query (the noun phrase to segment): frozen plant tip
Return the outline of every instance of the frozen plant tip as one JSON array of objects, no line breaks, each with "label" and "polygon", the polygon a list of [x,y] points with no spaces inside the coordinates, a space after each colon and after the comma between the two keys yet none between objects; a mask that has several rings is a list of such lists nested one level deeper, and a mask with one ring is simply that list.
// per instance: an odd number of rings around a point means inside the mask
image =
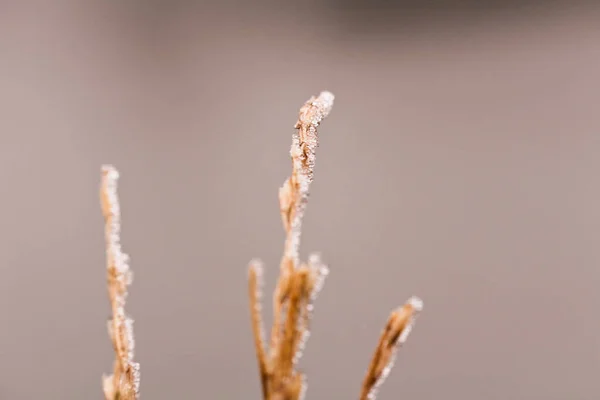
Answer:
[{"label": "frozen plant tip", "polygon": [[397,348],[405,342],[411,330],[417,315],[422,309],[423,305],[422,301],[416,297],[411,297],[405,305],[392,312],[381,335],[362,385],[360,400],[374,400],[377,394],[377,390],[389,373],[393,365]]},{"label": "frozen plant tip", "polygon": [[125,302],[127,295],[127,286],[131,283],[132,275],[129,268],[127,255],[122,252],[120,241],[120,208],[117,193],[117,182],[119,175],[117,170],[111,166],[103,166],[100,194],[101,205],[105,224],[106,255],[109,298],[112,312],[112,319],[108,321],[108,330],[116,356],[112,375],[103,377],[103,387],[106,400],[136,400],[139,396],[139,364],[133,361],[134,352],[133,322],[125,313]]},{"label": "frozen plant tip", "polygon": [[[269,343],[265,342],[261,311],[262,263],[254,259],[249,266],[249,292],[251,321],[262,391],[264,400],[300,400],[306,391],[306,378],[295,369],[309,334],[309,325],[314,301],[329,270],[317,255],[312,255],[307,263],[301,263],[298,258],[302,219],[309,196],[309,186],[313,179],[316,149],[318,145],[318,126],[329,113],[333,105],[334,96],[328,92],[323,92],[317,97],[310,98],[300,110],[290,152],[292,163],[292,172],[279,191],[280,212],[286,236],[278,281],[273,296],[273,322]],[[416,316],[423,306],[421,300],[413,296],[404,306],[392,312],[376,348],[362,386],[360,400],[374,400],[377,389],[389,372],[393,364],[396,349],[406,340]]]},{"label": "frozen plant tip", "polygon": [[273,299],[274,319],[268,349],[264,339],[260,303],[260,293],[262,265],[257,261],[251,262],[249,268],[249,292],[251,312],[251,319],[263,396],[264,400],[299,400],[305,392],[305,377],[295,369],[309,332],[309,324],[313,302],[328,270],[317,256],[312,256],[308,263],[299,263],[298,256],[302,219],[309,194],[309,186],[312,181],[318,137],[317,129],[322,120],[329,114],[333,105],[334,96],[328,92],[323,92],[317,97],[310,98],[300,110],[290,151],[292,162],[292,172],[279,191],[280,212],[286,236],[283,254],[280,265],[280,273]]}]

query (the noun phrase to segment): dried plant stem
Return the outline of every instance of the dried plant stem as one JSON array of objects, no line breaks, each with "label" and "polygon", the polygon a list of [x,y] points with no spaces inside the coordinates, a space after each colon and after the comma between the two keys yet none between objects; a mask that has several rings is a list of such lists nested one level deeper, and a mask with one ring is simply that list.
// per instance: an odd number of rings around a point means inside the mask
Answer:
[{"label": "dried plant stem", "polygon": [[323,91],[318,97],[311,98],[300,110],[290,152],[292,163],[292,173],[279,191],[280,211],[286,236],[283,255],[280,265],[280,274],[273,298],[273,306],[274,320],[267,354],[262,333],[262,319],[260,315],[259,294],[259,268],[256,262],[251,263],[249,279],[250,301],[253,331],[264,400],[298,400],[305,389],[304,376],[295,370],[295,366],[301,354],[302,348],[308,336],[308,325],[313,302],[328,270],[315,255],[308,263],[300,265],[298,258],[302,219],[309,194],[309,186],[312,181],[316,149],[318,145],[317,128],[322,120],[329,114],[333,104],[333,94]]},{"label": "dried plant stem", "polygon": [[261,301],[262,269],[262,265],[259,261],[255,260],[250,263],[249,270],[249,294],[251,310],[251,319],[257,359],[259,366],[259,372],[263,397],[266,397],[268,380],[268,362],[264,342],[264,331],[261,314]]},{"label": "dried plant stem", "polygon": [[403,306],[392,312],[381,335],[370,364],[363,382],[360,396],[360,400],[375,400],[377,389],[384,381],[393,366],[396,350],[406,339],[412,328],[417,314],[422,308],[422,302],[418,297],[413,297]]},{"label": "dried plant stem", "polygon": [[127,317],[124,308],[127,295],[127,287],[131,282],[131,273],[128,263],[128,257],[121,251],[120,238],[120,209],[117,192],[118,171],[111,166],[103,166],[102,171],[102,180],[100,192],[101,203],[105,224],[108,290],[112,313],[112,318],[108,324],[109,335],[112,341],[116,357],[112,376],[103,376],[103,389],[107,400],[136,400],[139,395],[139,364],[133,361],[134,342],[133,337],[133,321]]},{"label": "dried plant stem", "polygon": [[[259,261],[251,262],[249,268],[249,293],[251,312],[251,319],[263,396],[264,400],[299,400],[306,389],[304,376],[295,370],[296,366],[309,333],[312,304],[328,272],[327,268],[316,255],[311,256],[308,263],[299,263],[298,256],[302,220],[309,194],[309,186],[313,179],[315,152],[318,145],[317,127],[330,111],[333,104],[333,94],[324,91],[317,98],[313,97],[301,108],[290,152],[292,160],[292,173],[279,190],[280,211],[286,236],[279,277],[273,296],[273,306],[274,320],[267,349],[264,337],[260,303],[262,267]],[[422,306],[422,301],[414,296],[403,306],[392,313],[381,336],[363,382],[360,400],[375,400],[377,387],[383,382],[393,365],[396,350],[405,341]]]}]

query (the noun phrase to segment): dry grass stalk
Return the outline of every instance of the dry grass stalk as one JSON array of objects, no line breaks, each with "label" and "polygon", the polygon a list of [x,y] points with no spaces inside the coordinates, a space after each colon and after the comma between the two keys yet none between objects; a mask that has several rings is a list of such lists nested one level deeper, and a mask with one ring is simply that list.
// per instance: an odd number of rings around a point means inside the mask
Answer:
[{"label": "dry grass stalk", "polygon": [[360,400],[374,400],[378,389],[385,379],[393,366],[395,355],[397,348],[405,342],[411,330],[418,312],[422,310],[422,301],[416,297],[412,297],[405,305],[392,312],[381,335],[365,377],[363,383],[360,396]]},{"label": "dry grass stalk", "polygon": [[105,231],[107,266],[108,286],[109,297],[112,311],[112,318],[108,323],[109,335],[112,341],[116,357],[114,364],[113,374],[109,376],[103,376],[103,387],[106,400],[136,400],[139,396],[139,364],[133,361],[134,340],[133,335],[133,322],[126,314],[124,308],[127,295],[127,286],[131,283],[132,275],[129,268],[127,255],[122,252],[120,241],[120,208],[117,193],[117,182],[119,175],[116,169],[111,166],[103,166],[102,171],[102,178],[100,195],[102,210],[105,222]]},{"label": "dry grass stalk", "polygon": [[[309,323],[314,300],[323,283],[328,270],[317,255],[311,256],[308,263],[299,263],[298,256],[302,218],[309,195],[309,186],[313,178],[315,151],[318,145],[317,126],[330,113],[334,97],[330,92],[323,92],[316,98],[312,98],[301,108],[290,152],[292,160],[292,172],[279,191],[280,210],[286,237],[283,255],[280,266],[280,273],[273,299],[274,320],[269,344],[265,343],[260,304],[262,277],[262,263],[254,259],[249,266],[249,292],[251,312],[251,320],[263,396],[264,400],[299,400],[306,390],[305,378],[295,368],[309,333]],[[393,365],[396,349],[405,341],[422,306],[422,301],[414,296],[404,305],[391,314],[377,346],[363,383],[360,400],[374,400],[377,389],[384,380]]]},{"label": "dry grass stalk", "polygon": [[308,263],[299,263],[298,256],[302,219],[309,194],[309,186],[312,181],[316,149],[318,145],[317,128],[322,120],[328,115],[332,107],[334,96],[328,92],[322,92],[317,98],[313,97],[301,108],[290,152],[292,160],[292,173],[279,191],[280,210],[286,237],[280,268],[280,274],[273,298],[274,319],[268,351],[264,339],[260,306],[260,283],[262,267],[259,261],[251,262],[249,268],[249,283],[252,324],[264,400],[299,400],[305,391],[305,378],[295,368],[309,333],[309,324],[312,304],[328,270],[316,255],[311,256]]}]

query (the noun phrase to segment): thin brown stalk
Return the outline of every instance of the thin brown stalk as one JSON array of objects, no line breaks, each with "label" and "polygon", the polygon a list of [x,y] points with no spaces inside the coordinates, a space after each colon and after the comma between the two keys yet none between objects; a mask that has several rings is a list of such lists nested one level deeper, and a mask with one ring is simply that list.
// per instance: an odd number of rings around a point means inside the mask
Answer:
[{"label": "thin brown stalk", "polygon": [[[264,400],[299,400],[306,390],[305,377],[295,370],[308,336],[313,302],[322,285],[328,270],[317,255],[311,256],[308,263],[300,263],[298,258],[302,219],[308,199],[310,184],[313,180],[315,153],[318,143],[317,127],[330,111],[333,103],[333,95],[325,91],[317,97],[313,97],[301,108],[290,152],[292,160],[292,173],[279,190],[280,212],[286,236],[278,281],[273,296],[273,324],[267,349],[263,338],[262,321],[259,297],[260,264],[256,262],[250,263],[249,280],[251,319]],[[391,314],[376,348],[362,386],[360,400],[374,400],[378,386],[382,383],[392,367],[396,350],[406,339],[417,314],[422,309],[422,302],[414,296],[404,305]]]},{"label": "thin brown stalk", "polygon": [[392,312],[381,335],[363,382],[360,396],[360,400],[374,400],[376,396],[378,387],[382,384],[393,366],[396,351],[399,346],[403,344],[411,330],[418,312],[422,309],[422,301],[414,296],[403,306]]},{"label": "thin brown stalk", "polygon": [[262,329],[257,297],[257,275],[250,266],[250,300],[253,330],[263,390],[263,399],[268,400],[299,400],[305,389],[304,376],[295,371],[295,366],[299,358],[305,341],[308,336],[308,325],[312,303],[326,273],[326,268],[323,264],[314,262],[308,266],[300,266],[298,258],[302,219],[309,194],[309,187],[313,177],[316,149],[318,145],[317,127],[329,113],[333,104],[333,95],[328,92],[323,92],[317,97],[310,98],[300,110],[290,152],[292,163],[292,173],[279,191],[280,211],[286,236],[283,255],[280,265],[280,274],[273,298],[273,306],[274,320],[271,332],[268,355],[263,353],[264,343],[261,335]]},{"label": "thin brown stalk", "polygon": [[298,267],[298,252],[300,241],[302,219],[309,196],[309,187],[313,180],[316,148],[318,147],[318,134],[317,129],[322,120],[329,114],[333,105],[334,96],[329,92],[322,92],[318,97],[309,99],[300,110],[298,120],[294,126],[297,130],[293,136],[290,151],[292,162],[292,174],[284,183],[279,191],[280,211],[286,236],[284,247],[284,253],[280,265],[280,277],[275,291],[274,306],[274,322],[271,337],[271,356],[275,357],[281,346],[279,342],[283,320],[282,309],[291,288],[289,287],[292,271]]},{"label": "thin brown stalk", "polygon": [[249,295],[251,311],[251,317],[254,341],[259,370],[261,385],[263,396],[266,396],[269,372],[268,371],[268,362],[264,338],[264,331],[261,311],[262,279],[262,265],[258,260],[253,260],[249,266],[249,276],[248,280],[249,288]]},{"label": "thin brown stalk", "polygon": [[133,329],[133,322],[126,314],[124,308],[127,295],[127,287],[131,282],[132,276],[129,268],[127,255],[121,251],[120,236],[120,208],[117,193],[117,182],[119,175],[116,169],[111,166],[103,166],[102,171],[102,178],[100,192],[100,197],[105,226],[108,291],[112,314],[112,318],[108,323],[108,331],[116,354],[112,376],[103,376],[103,387],[106,400],[137,400],[139,395],[139,364],[133,361],[134,350]]},{"label": "thin brown stalk", "polygon": [[282,334],[282,339],[277,362],[278,372],[284,376],[288,376],[293,373],[294,361],[294,355],[299,349],[304,330],[301,317],[305,313],[308,278],[308,272],[306,268],[302,268],[292,274],[289,297],[287,307],[287,313]]}]

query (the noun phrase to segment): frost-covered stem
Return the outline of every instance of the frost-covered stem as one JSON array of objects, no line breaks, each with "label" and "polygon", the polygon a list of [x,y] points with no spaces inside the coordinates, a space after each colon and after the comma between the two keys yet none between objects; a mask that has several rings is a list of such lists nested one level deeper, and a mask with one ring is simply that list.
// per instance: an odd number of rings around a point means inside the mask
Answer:
[{"label": "frost-covered stem", "polygon": [[317,129],[322,120],[330,113],[333,105],[334,97],[332,93],[324,91],[317,97],[311,97],[300,109],[298,119],[294,127],[296,131],[293,136],[290,151],[292,163],[292,172],[279,191],[280,211],[286,236],[283,255],[280,265],[280,278],[274,294],[274,322],[271,337],[271,354],[274,358],[280,346],[278,342],[283,321],[283,315],[282,303],[287,294],[286,287],[289,281],[291,271],[298,267],[298,252],[300,241],[302,219],[309,196],[309,187],[313,179],[316,149],[318,145],[318,134]]},{"label": "frost-covered stem", "polygon": [[360,400],[375,400],[378,389],[387,377],[393,366],[397,349],[405,342],[413,326],[417,314],[422,310],[423,304],[421,300],[416,297],[411,297],[405,305],[392,312],[381,335],[365,377],[363,383],[360,396]]},{"label": "frost-covered stem", "polygon": [[250,307],[252,330],[255,343],[255,348],[258,365],[263,396],[265,399],[268,391],[268,379],[269,375],[268,368],[268,361],[265,347],[264,334],[261,305],[262,287],[262,276],[263,270],[262,263],[257,260],[251,260],[249,267],[249,274],[248,278],[249,290]]},{"label": "frost-covered stem", "polygon": [[332,93],[324,91],[317,97],[310,98],[300,110],[298,120],[294,126],[297,130],[293,136],[290,154],[292,161],[292,174],[284,183],[279,193],[280,207],[284,228],[286,232],[286,239],[284,253],[284,257],[293,261],[294,265],[297,265],[302,219],[309,195],[309,187],[313,179],[315,160],[315,153],[318,146],[318,134],[317,129],[322,120],[330,113],[333,105],[334,97]]},{"label": "frost-covered stem", "polygon": [[267,355],[262,334],[262,317],[260,312],[259,289],[260,268],[258,262],[251,262],[249,270],[250,312],[264,400],[300,400],[306,391],[305,377],[296,371],[295,368],[309,334],[309,325],[313,302],[328,271],[318,256],[312,256],[308,264],[299,264],[298,252],[302,218],[309,195],[309,184],[312,183],[316,148],[318,144],[317,128],[322,120],[328,115],[333,104],[333,94],[323,91],[317,98],[313,97],[301,108],[290,152],[292,160],[292,173],[279,190],[280,210],[286,236],[279,277],[273,299],[274,320]]},{"label": "frost-covered stem", "polygon": [[103,377],[103,384],[106,400],[134,400],[139,398],[139,364],[133,361],[134,353],[133,321],[127,317],[124,307],[127,294],[127,287],[131,282],[132,275],[129,268],[127,255],[122,252],[120,241],[120,208],[117,193],[117,182],[119,175],[117,170],[111,166],[103,166],[100,195],[102,210],[105,222],[106,257],[107,263],[108,293],[112,311],[112,318],[108,324],[109,333],[115,351],[116,357],[112,376]]}]

